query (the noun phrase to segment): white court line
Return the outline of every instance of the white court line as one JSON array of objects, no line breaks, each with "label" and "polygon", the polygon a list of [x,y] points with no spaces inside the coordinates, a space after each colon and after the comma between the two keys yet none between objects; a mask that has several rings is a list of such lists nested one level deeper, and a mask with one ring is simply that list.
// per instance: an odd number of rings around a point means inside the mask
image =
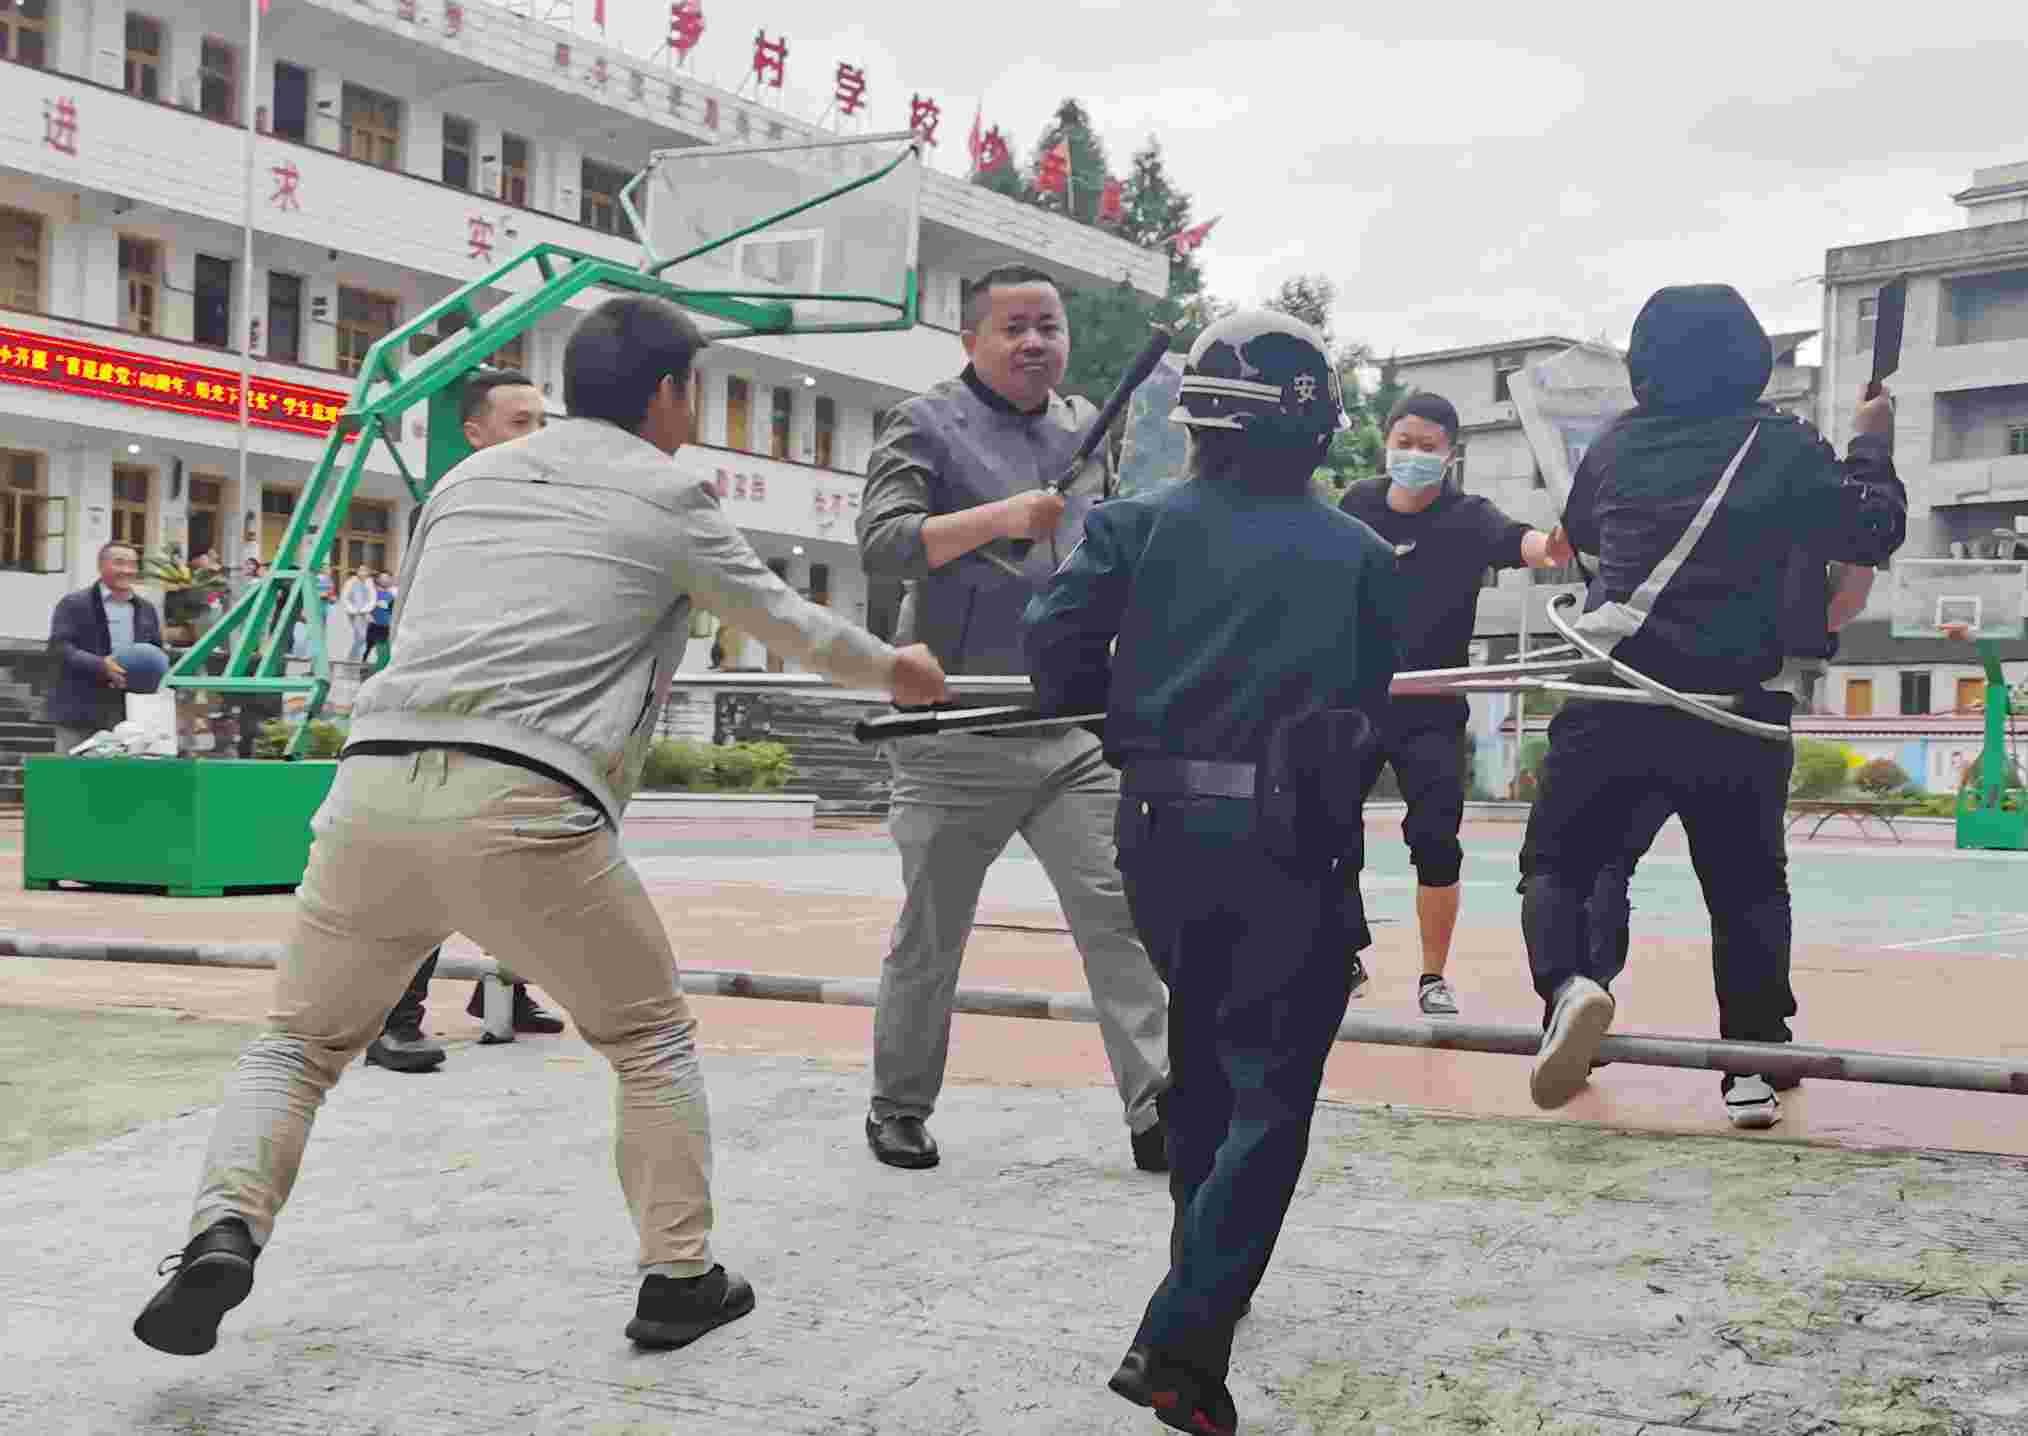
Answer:
[{"label": "white court line", "polygon": [[[1934,945],[1941,945],[1980,939],[2028,933],[2028,926],[1983,930],[1963,934],[1885,945],[1879,950],[1904,950]],[[2020,913],[2012,916],[2028,916]]]}]

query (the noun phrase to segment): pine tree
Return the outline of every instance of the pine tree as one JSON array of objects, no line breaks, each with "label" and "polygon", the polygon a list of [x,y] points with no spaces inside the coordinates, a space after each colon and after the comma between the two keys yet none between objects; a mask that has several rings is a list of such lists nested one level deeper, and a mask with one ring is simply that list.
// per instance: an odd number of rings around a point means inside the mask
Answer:
[{"label": "pine tree", "polygon": [[1066,194],[1035,194],[1035,203],[1090,225],[1095,225],[1108,163],[1103,145],[1091,128],[1088,112],[1075,97],[1063,99],[1039,140],[1027,178],[1031,189],[1044,157],[1061,142],[1067,140],[1070,154],[1070,176]]},{"label": "pine tree", "polygon": [[[1147,248],[1162,248],[1169,239],[1192,224],[1192,198],[1176,187],[1168,176],[1159,140],[1152,136],[1132,158],[1132,169],[1124,184],[1124,219],[1118,230],[1122,236]],[[1181,302],[1201,293],[1204,281],[1193,256],[1170,253],[1169,299]]]},{"label": "pine tree", "polygon": [[1265,302],[1265,307],[1291,316],[1318,330],[1327,345],[1333,342],[1332,312],[1338,297],[1337,287],[1330,278],[1322,274],[1304,274],[1285,280],[1274,297]]}]

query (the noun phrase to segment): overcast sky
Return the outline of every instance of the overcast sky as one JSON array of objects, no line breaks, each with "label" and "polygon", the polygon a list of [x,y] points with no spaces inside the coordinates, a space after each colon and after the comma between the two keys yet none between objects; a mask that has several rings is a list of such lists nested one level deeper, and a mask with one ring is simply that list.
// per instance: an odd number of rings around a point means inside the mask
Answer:
[{"label": "overcast sky", "polygon": [[[1151,133],[1161,137],[1173,177],[1194,196],[1199,217],[1224,216],[1203,252],[1210,290],[1242,304],[1265,297],[1288,275],[1323,271],[1340,285],[1337,336],[1404,353],[1547,333],[1623,341],[1642,300],[1663,283],[1724,281],[1740,288],[1771,331],[1818,328],[1826,248],[1958,227],[1962,213],[1950,200],[1978,166],[2028,160],[2020,18],[2010,5],[1893,7],[1760,4],[1393,4],[1027,0],[1003,7],[968,0],[938,8],[892,0],[704,0],[708,28],[692,64],[699,79],[734,87],[747,68],[757,27],[791,43],[782,107],[813,121],[825,107],[838,60],[864,65],[875,122],[903,129],[911,91],[933,94],[945,110],[936,167],[961,173],[975,103],[1014,140],[1024,164],[1051,109],[1067,95],[1086,102],[1117,173]],[[609,0],[610,37],[645,55],[666,29],[666,0]],[[589,26],[593,0],[577,0],[580,27]]]}]

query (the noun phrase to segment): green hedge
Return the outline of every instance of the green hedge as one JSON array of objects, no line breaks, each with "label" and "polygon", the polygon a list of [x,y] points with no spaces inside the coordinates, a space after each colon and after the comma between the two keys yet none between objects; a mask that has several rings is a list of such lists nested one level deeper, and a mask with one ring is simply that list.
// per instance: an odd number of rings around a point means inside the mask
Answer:
[{"label": "green hedge", "polygon": [[642,790],[753,792],[778,790],[786,786],[794,771],[788,748],[777,742],[741,742],[728,745],[715,745],[687,739],[666,739],[657,741],[649,751],[641,783]]},{"label": "green hedge", "polygon": [[[313,721],[301,756],[312,759],[331,759],[337,757],[347,738],[348,726],[332,720],[319,719]],[[255,741],[254,754],[256,758],[282,759],[296,725],[288,721],[277,719],[262,724]]]}]

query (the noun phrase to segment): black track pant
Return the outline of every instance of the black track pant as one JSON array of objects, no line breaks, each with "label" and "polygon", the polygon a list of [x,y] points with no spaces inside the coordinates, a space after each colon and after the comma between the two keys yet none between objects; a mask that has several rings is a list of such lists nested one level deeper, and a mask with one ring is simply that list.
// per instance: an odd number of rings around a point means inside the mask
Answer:
[{"label": "black track pant", "polygon": [[[1789,977],[1791,928],[1784,823],[1792,748],[1668,708],[1580,702],[1570,705],[1551,722],[1550,743],[1524,847],[1523,926],[1535,988],[1548,1007],[1563,982],[1579,974],[1608,985],[1625,959],[1616,941],[1593,941],[1589,911],[1603,874],[1626,861],[1631,839],[1653,836],[1652,817],[1664,801],[1681,819],[1710,916],[1721,1037],[1737,1040],[1787,1042],[1796,1005]],[[1790,699],[1756,694],[1754,717],[1785,722]]]}]

